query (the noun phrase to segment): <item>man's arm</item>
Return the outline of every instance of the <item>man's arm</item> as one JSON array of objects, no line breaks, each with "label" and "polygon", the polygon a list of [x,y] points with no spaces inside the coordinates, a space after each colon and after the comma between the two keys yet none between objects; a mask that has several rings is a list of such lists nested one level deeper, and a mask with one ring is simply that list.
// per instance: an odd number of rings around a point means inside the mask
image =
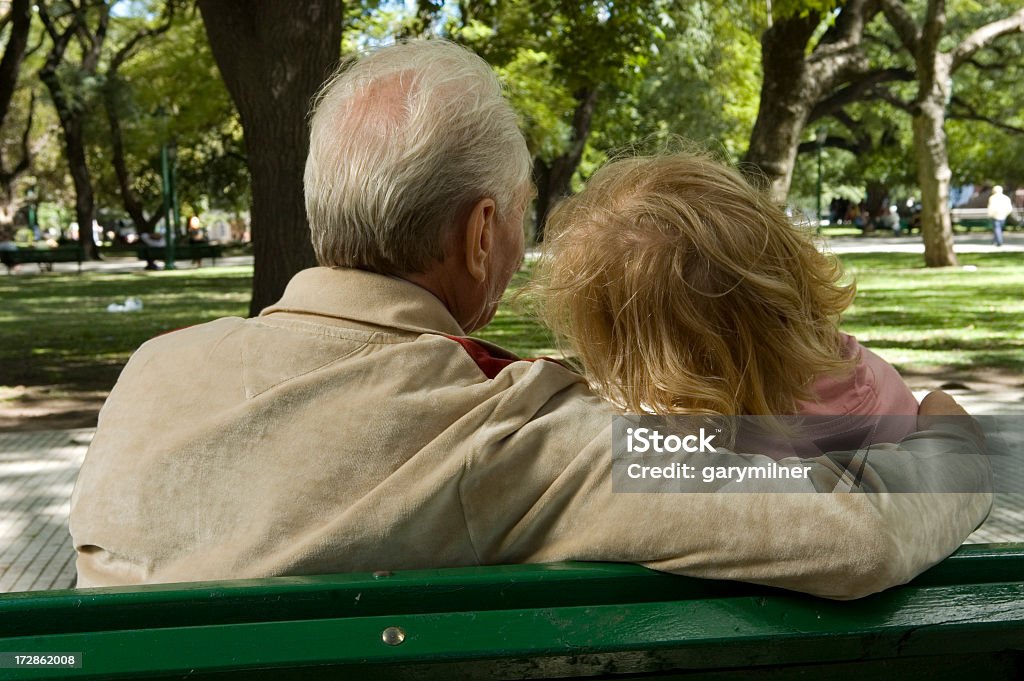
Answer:
[{"label": "man's arm", "polygon": [[[946,428],[940,418],[947,413],[964,413],[948,396],[927,399],[922,405],[922,423],[932,429],[912,435],[900,446],[872,448],[855,493],[818,491],[844,488],[846,471],[831,457],[798,462],[811,468],[808,479],[775,480],[767,492],[763,481],[748,482],[750,493],[701,493],[700,483],[676,493],[613,493],[611,481],[611,411],[579,384],[561,390],[517,427],[482,430],[461,488],[467,524],[481,563],[583,560],[638,562],[659,570],[699,577],[748,581],[839,599],[858,598],[907,581],[951,553],[985,517],[991,505],[991,493],[887,493],[889,480],[898,486],[927,474],[936,484],[952,479],[973,489],[990,489],[990,471],[984,457],[963,455],[980,452],[978,439],[960,428]],[[513,418],[515,399],[505,400],[499,422]],[[717,457],[724,465],[749,456],[720,451]]]}]

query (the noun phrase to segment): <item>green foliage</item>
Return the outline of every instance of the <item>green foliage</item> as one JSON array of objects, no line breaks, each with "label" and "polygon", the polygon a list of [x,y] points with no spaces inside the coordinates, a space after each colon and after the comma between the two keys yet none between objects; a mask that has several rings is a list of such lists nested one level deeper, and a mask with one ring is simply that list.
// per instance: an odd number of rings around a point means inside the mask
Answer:
[{"label": "green foliage", "polygon": [[[448,25],[451,37],[471,47],[489,61],[508,85],[511,99],[521,116],[530,148],[536,157],[548,163],[565,152],[570,142],[572,117],[581,92],[596,89],[599,93],[595,122],[596,129],[618,127],[610,145],[606,134],[603,147],[623,144],[621,132],[634,118],[635,101],[630,100],[644,79],[664,40],[663,24],[667,19],[666,8],[672,4],[657,0],[629,0],[625,2],[562,3],[551,0],[476,0],[460,3],[460,22]],[[592,144],[587,155],[594,156]]]},{"label": "green foliage", "polygon": [[666,35],[648,66],[635,96],[624,105],[633,109],[610,118],[598,144],[605,148],[645,140],[648,146],[659,148],[678,136],[711,148],[734,161],[745,151],[757,112],[761,77],[759,55],[758,30],[734,3],[694,2],[678,8],[667,20]]},{"label": "green foliage", "polygon": [[[161,193],[159,157],[161,145],[173,141],[177,144],[179,198],[186,212],[193,212],[201,207],[240,209],[249,202],[248,175],[241,124],[212,57],[198,13],[190,11],[177,16],[169,31],[153,40],[121,67],[118,82],[108,84],[117,89],[117,101],[134,183],[133,188],[151,210],[159,205]],[[93,163],[98,170],[107,205],[121,206],[110,164]],[[94,154],[100,155],[109,143],[109,128],[96,129]],[[115,24],[121,33],[136,29],[139,23],[156,19],[124,17]]]},{"label": "green foliage", "polygon": [[813,14],[823,15],[828,12],[843,4],[842,0],[773,0],[772,5],[773,18],[783,18],[797,16],[807,16]]},{"label": "green foliage", "polygon": [[557,85],[552,62],[544,53],[525,48],[516,51],[514,58],[505,65],[495,66],[495,70],[506,86],[509,98],[521,118],[521,125],[526,137],[529,149],[535,157],[550,160],[560,154],[570,134],[570,127],[565,115],[574,109],[576,101],[564,85]]}]

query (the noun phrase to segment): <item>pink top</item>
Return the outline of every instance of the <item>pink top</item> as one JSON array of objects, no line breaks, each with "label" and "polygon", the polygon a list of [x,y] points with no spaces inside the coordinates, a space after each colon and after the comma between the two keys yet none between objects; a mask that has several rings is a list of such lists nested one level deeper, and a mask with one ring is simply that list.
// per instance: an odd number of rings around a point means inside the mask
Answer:
[{"label": "pink top", "polygon": [[858,358],[852,373],[844,378],[819,376],[812,389],[815,399],[798,403],[797,414],[804,417],[800,430],[791,436],[741,432],[735,444],[736,451],[764,453],[778,460],[792,455],[809,457],[832,451],[857,449],[873,444],[899,441],[916,430],[917,401],[897,371],[886,361],[858,343],[854,337],[842,334],[845,343],[844,356]]}]

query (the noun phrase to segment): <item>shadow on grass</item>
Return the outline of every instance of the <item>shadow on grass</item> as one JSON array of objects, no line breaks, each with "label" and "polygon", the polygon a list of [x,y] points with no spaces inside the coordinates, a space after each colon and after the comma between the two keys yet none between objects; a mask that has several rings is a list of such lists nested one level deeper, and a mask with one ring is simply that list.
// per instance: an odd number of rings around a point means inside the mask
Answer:
[{"label": "shadow on grass", "polygon": [[[108,390],[132,352],[145,341],[163,333],[226,316],[246,315],[252,274],[244,268],[209,268],[151,274],[106,274],[102,273],[29,275],[0,279],[0,335],[5,340],[0,347],[0,385],[62,385],[71,390]],[[143,302],[143,310],[131,313],[109,313],[106,307],[111,303],[123,303],[127,297],[139,297]]]}]

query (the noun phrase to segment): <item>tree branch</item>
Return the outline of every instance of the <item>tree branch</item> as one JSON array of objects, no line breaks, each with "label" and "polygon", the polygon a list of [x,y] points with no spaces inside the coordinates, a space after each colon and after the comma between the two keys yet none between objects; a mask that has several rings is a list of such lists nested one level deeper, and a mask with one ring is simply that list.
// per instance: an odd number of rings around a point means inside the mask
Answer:
[{"label": "tree branch", "polygon": [[825,38],[819,42],[811,54],[810,61],[829,57],[856,47],[860,44],[865,26],[879,10],[876,0],[849,0],[841,10],[832,29],[827,32]]},{"label": "tree branch", "polygon": [[829,115],[834,115],[847,105],[868,98],[876,87],[884,82],[901,81],[906,82],[915,80],[915,74],[907,68],[889,68],[872,71],[853,81],[845,87],[835,92],[825,99],[818,102],[811,111],[808,118],[810,122]]},{"label": "tree branch", "polygon": [[88,37],[90,44],[89,50],[84,54],[81,64],[81,68],[88,73],[95,73],[98,65],[109,24],[109,7],[104,1],[100,6],[99,22],[95,33],[90,34],[85,28],[87,23],[84,16],[84,9],[81,24],[83,30]]},{"label": "tree branch", "polygon": [[68,26],[63,33],[58,32],[55,19],[50,17],[44,2],[38,2],[37,7],[37,12],[53,44],[42,69],[40,71],[40,75],[54,73],[63,57],[65,51],[78,26],[79,16],[75,11],[71,13],[72,19]]},{"label": "tree branch", "polygon": [[[937,54],[939,47],[939,43],[944,33],[946,22],[945,0],[928,0],[924,22],[919,35],[918,50],[922,56]],[[917,52],[914,57],[917,58]]]},{"label": "tree branch", "polygon": [[920,31],[914,18],[900,0],[879,0],[883,13],[896,32],[903,46],[913,55],[917,55],[917,49],[920,38]]},{"label": "tree branch", "polygon": [[833,117],[845,127],[851,134],[857,143],[858,149],[858,153],[867,153],[873,148],[873,141],[870,133],[861,121],[856,120],[845,111],[841,110],[835,113]]},{"label": "tree branch", "polygon": [[986,63],[979,61],[976,57],[972,57],[963,61],[963,65],[969,65],[974,67],[980,71],[1000,71],[1004,70],[1006,65],[1005,62],[999,61],[994,61],[990,63]]},{"label": "tree branch", "polygon": [[868,92],[866,96],[873,99],[879,99],[887,103],[908,113],[913,114],[915,109],[915,104],[912,102],[908,102],[900,98],[886,88],[881,87],[877,87]]},{"label": "tree branch", "polygon": [[154,27],[150,27],[140,30],[118,50],[112,58],[107,71],[108,75],[116,75],[119,69],[133,54],[138,45],[148,39],[162,34],[168,31],[173,23],[175,3],[168,3],[166,13],[162,23]]},{"label": "tree branch", "polygon": [[955,106],[961,108],[962,112],[957,112],[951,111],[948,117],[952,119],[967,120],[972,120],[986,123],[999,129],[1017,134],[1024,134],[1024,128],[1005,123],[981,114],[972,106],[960,98],[954,97],[951,101],[951,108]]},{"label": "tree branch", "polygon": [[[822,146],[823,147],[836,148],[845,150],[855,154],[859,152],[860,148],[857,142],[848,140],[845,138],[837,136],[828,136]],[[817,141],[807,141],[799,143],[797,153],[806,153],[816,151],[818,147]]]},{"label": "tree branch", "polygon": [[1016,32],[1024,32],[1024,9],[1020,9],[1010,16],[987,24],[977,29],[970,34],[958,45],[952,51],[952,63],[951,70],[954,71],[971,58],[976,52],[1002,36]]},{"label": "tree branch", "polygon": [[0,124],[5,119],[16,88],[20,69],[26,50],[31,24],[31,6],[29,0],[14,0],[11,4],[11,9],[8,15],[11,19],[11,31],[0,64]]}]

